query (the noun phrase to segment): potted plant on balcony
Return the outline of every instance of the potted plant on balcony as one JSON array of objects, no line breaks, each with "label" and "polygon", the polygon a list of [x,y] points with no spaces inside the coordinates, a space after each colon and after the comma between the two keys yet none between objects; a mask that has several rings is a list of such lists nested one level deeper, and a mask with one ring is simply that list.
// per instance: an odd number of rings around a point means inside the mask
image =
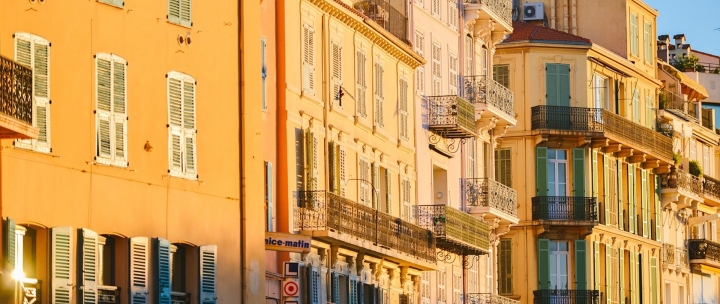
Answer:
[{"label": "potted plant on balcony", "polygon": [[675,166],[679,166],[682,160],[682,156],[678,153],[673,153],[673,157],[674,163]]},{"label": "potted plant on balcony", "polygon": [[703,171],[701,166],[697,160],[693,160],[689,162],[689,173],[694,176],[702,178],[703,176]]}]

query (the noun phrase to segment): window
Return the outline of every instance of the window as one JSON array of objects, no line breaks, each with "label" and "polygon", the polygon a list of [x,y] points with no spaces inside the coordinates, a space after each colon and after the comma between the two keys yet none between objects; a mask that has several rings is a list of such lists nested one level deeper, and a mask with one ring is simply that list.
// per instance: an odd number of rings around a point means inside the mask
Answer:
[{"label": "window", "polygon": [[496,81],[505,87],[509,89],[509,83],[510,85],[509,76],[509,65],[494,65],[493,68],[493,77],[495,81]]},{"label": "window", "polygon": [[303,23],[303,91],[310,95],[314,95],[314,76],[315,72],[314,61],[314,38],[315,32],[314,27],[307,23]]},{"label": "window", "polygon": [[421,276],[420,285],[420,304],[430,304],[430,278],[431,272],[427,271],[423,272],[422,272]]},{"label": "window", "polygon": [[548,183],[548,196],[567,196],[567,150],[561,150],[547,149],[548,157],[547,177]]},{"label": "window", "polygon": [[569,258],[568,241],[551,241],[549,242],[550,246],[550,253],[549,255],[550,259],[549,266],[550,274],[550,289],[558,290],[559,289],[565,290],[570,289],[568,277],[569,267],[568,256]]},{"label": "window", "polygon": [[653,43],[652,34],[652,26],[649,22],[645,22],[644,25],[644,50],[645,60],[647,63],[651,63],[652,57],[652,53],[654,48],[652,47]]},{"label": "window", "polygon": [[570,107],[570,66],[567,64],[554,64],[548,63],[546,66],[546,104],[550,106],[563,106]]},{"label": "window", "polygon": [[318,140],[315,134],[309,131],[307,131],[305,135],[305,140],[304,144],[305,151],[304,155],[305,157],[304,161],[305,183],[305,190],[310,191],[318,189],[319,166],[318,165]]},{"label": "window", "polygon": [[474,138],[469,138],[466,145],[467,149],[467,157],[466,174],[467,178],[473,178],[477,177],[477,169],[476,160],[477,144]]},{"label": "window", "polygon": [[632,103],[632,116],[633,114],[632,120],[636,123],[640,124],[641,122],[640,109],[640,95],[639,90],[635,89],[633,90]]},{"label": "window", "polygon": [[449,91],[450,95],[457,95],[458,93],[458,60],[456,55],[454,54],[450,54],[449,57]]},{"label": "window", "polygon": [[651,129],[654,129],[655,121],[655,114],[653,108],[653,99],[649,94],[645,96],[645,101],[646,105],[645,109],[646,113],[645,112],[646,122],[646,126]]},{"label": "window", "polygon": [[[153,263],[155,285],[159,287],[156,296],[156,303],[166,303],[175,302],[190,303],[191,294],[196,290],[199,295],[199,303],[215,303],[216,298],[217,246],[209,245],[194,247],[182,244],[172,244],[163,238],[156,238],[153,243],[155,263]],[[134,252],[131,248],[131,259],[135,259]],[[138,243],[137,251],[142,250],[141,243]],[[134,272],[131,279],[135,280]],[[132,284],[131,289],[137,286]],[[135,272],[135,268],[130,269]],[[131,294],[136,294],[131,290]],[[143,269],[139,267],[138,271]],[[191,284],[196,282],[200,284]]]},{"label": "window", "polygon": [[509,295],[513,293],[512,282],[512,254],[511,247],[512,239],[502,238],[499,245],[498,262],[498,290],[499,294],[505,295]]},{"label": "window", "polygon": [[469,275],[468,276],[468,289],[469,293],[479,293],[480,286],[479,285],[479,273],[478,271],[479,267],[479,263],[472,263],[472,264],[468,270]]},{"label": "window", "polygon": [[418,0],[414,1],[415,4],[420,7],[424,7],[424,0]]},{"label": "window", "polygon": [[414,207],[412,201],[412,184],[409,179],[402,177],[401,184],[402,212],[401,216],[403,220],[413,223],[415,222]]},{"label": "window", "polygon": [[436,96],[441,94],[441,83],[442,79],[441,68],[441,48],[439,44],[433,42],[432,47],[432,67],[431,65],[432,73],[432,94]]},{"label": "window", "polygon": [[448,3],[448,23],[449,27],[455,31],[459,30],[458,29],[458,4],[457,0],[449,0]]},{"label": "window", "polygon": [[124,0],[98,0],[98,2],[109,4],[114,6],[121,7],[121,9],[124,5]]},{"label": "window", "polygon": [[384,67],[382,62],[376,61],[374,70],[375,74],[374,81],[375,79],[375,104],[374,121],[376,126],[382,128],[384,127],[384,90],[383,85]]},{"label": "window", "polygon": [[169,155],[170,175],[172,176],[195,180],[197,179],[196,119],[196,84],[195,79],[188,75],[173,71],[167,74],[168,97]]},{"label": "window", "polygon": [[331,80],[331,89],[332,95],[336,105],[342,107],[342,100],[340,94],[341,89],[342,85],[342,46],[339,41],[333,41],[332,44]]},{"label": "window", "polygon": [[458,269],[453,269],[453,276],[452,280],[453,286],[453,304],[463,304],[463,296],[462,292],[463,288],[462,283],[462,272]]},{"label": "window", "polygon": [[273,197],[274,199],[273,184],[273,171],[271,162],[265,162],[265,185],[264,189],[265,195],[266,219],[266,231],[274,231],[274,204]]},{"label": "window", "polygon": [[96,155],[96,161],[102,164],[127,167],[127,126],[128,122],[126,92],[126,73],[127,61],[113,54],[99,53],[96,57]]},{"label": "window", "polygon": [[469,35],[465,37],[465,76],[473,76],[473,68],[474,48],[474,39],[470,36]]},{"label": "window", "polygon": [[366,92],[367,88],[366,75],[366,57],[365,52],[360,49],[357,49],[356,54],[356,74],[357,72],[356,79],[357,96],[356,107],[356,114],[361,117],[365,118],[367,117],[366,104]]},{"label": "window", "polygon": [[267,47],[265,38],[261,38],[261,69],[262,85],[261,89],[262,97],[262,109],[265,110],[267,109],[267,88],[266,84],[267,78],[266,50]]},{"label": "window", "polygon": [[609,95],[609,79],[602,75],[598,74],[594,74],[594,85],[593,92],[595,103],[594,108],[601,108],[610,111],[612,111]]},{"label": "window", "polygon": [[[416,69],[416,85],[415,89],[418,94],[424,94],[425,90],[425,83],[424,66],[421,66]],[[419,31],[415,31],[415,51],[420,55],[424,57],[424,34]]]},{"label": "window", "polygon": [[630,28],[631,50],[631,54],[635,56],[638,56],[638,43],[639,38],[638,27],[638,15],[634,13],[631,13],[630,18]]},{"label": "window", "polygon": [[408,83],[407,79],[400,78],[399,83],[398,95],[399,111],[399,127],[398,125],[399,133],[399,138],[408,142],[409,138],[409,123],[408,92]]},{"label": "window", "polygon": [[98,285],[103,286],[115,286],[115,240],[113,237],[99,236],[98,237],[97,255],[98,265]]},{"label": "window", "polygon": [[440,0],[431,0],[432,2],[431,13],[434,17],[439,18],[440,18]]},{"label": "window", "polygon": [[487,48],[484,44],[481,49],[481,55],[479,60],[480,68],[481,75],[488,75],[487,70],[489,56],[488,55],[488,50]]},{"label": "window", "polygon": [[445,303],[445,302],[447,295],[445,286],[446,284],[446,273],[445,269],[438,269],[437,272],[437,285],[438,303]]},{"label": "window", "polygon": [[187,27],[192,27],[192,8],[191,4],[192,0],[168,0],[168,15],[167,17],[169,22],[172,23]]},{"label": "window", "polygon": [[359,194],[359,202],[366,206],[372,206],[371,200],[370,185],[369,183],[371,179],[370,175],[371,175],[370,171],[371,169],[368,160],[363,157],[359,157],[358,164],[358,174]]},{"label": "window", "polygon": [[512,179],[511,156],[511,148],[503,148],[495,150],[495,180],[508,187],[512,187]]},{"label": "window", "polygon": [[17,147],[47,153],[51,153],[50,104],[50,67],[49,60],[50,42],[41,37],[27,33],[15,33],[15,59],[18,63],[32,68],[33,86],[33,95],[32,124],[39,129],[38,138],[36,139],[16,140],[15,145]]}]

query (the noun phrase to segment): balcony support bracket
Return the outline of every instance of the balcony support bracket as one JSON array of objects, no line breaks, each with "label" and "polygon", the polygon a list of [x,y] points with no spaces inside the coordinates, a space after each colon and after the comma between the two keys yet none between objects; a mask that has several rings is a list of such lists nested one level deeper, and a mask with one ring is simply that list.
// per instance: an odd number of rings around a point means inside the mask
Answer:
[{"label": "balcony support bracket", "polygon": [[632,148],[625,148],[616,153],[616,155],[615,156],[619,158],[624,158],[629,157],[633,155],[634,149]]},{"label": "balcony support bracket", "polygon": [[628,161],[631,163],[641,163],[646,161],[646,154],[642,153],[643,154],[636,154],[628,158]]},{"label": "balcony support bracket", "polygon": [[[616,144],[612,144],[606,145],[604,150],[606,154],[607,153],[613,153],[618,152],[622,150],[622,144],[618,143]],[[630,149],[630,152],[632,152],[632,149]]]},{"label": "balcony support bracket", "polygon": [[609,139],[592,139],[591,146],[593,148],[599,148],[608,147],[609,143]]}]

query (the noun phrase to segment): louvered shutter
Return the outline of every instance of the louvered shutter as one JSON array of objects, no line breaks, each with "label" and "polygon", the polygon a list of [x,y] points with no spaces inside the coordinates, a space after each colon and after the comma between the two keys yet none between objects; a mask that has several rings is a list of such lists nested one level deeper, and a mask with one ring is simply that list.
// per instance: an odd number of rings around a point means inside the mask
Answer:
[{"label": "louvered shutter", "polygon": [[374,91],[375,98],[374,117],[375,125],[379,127],[384,127],[384,102],[383,81],[384,69],[381,63],[376,62],[374,66],[375,66],[375,78],[374,76],[375,84],[375,93]]},{"label": "louvered shutter", "polygon": [[308,172],[307,179],[307,184],[308,190],[316,190],[316,182],[314,179],[315,174],[314,169],[315,149],[313,149],[314,137],[314,133],[310,132],[307,132],[305,139],[306,140],[305,144],[306,166],[307,174]]},{"label": "louvered shutter", "polygon": [[575,265],[576,287],[577,290],[587,290],[587,271],[586,240],[574,240],[575,256]]},{"label": "louvered shutter", "polygon": [[601,277],[600,272],[601,271],[600,266],[600,246],[599,242],[595,241],[594,243],[593,241],[593,254],[593,260],[594,266],[593,270],[594,274],[594,290],[600,290]]},{"label": "louvered shutter", "polygon": [[4,226],[3,243],[3,257],[5,257],[5,265],[4,269],[14,269],[16,265],[16,243],[17,245],[16,226],[15,221],[11,218],[7,217],[3,222]]},{"label": "louvered shutter", "polygon": [[338,164],[340,177],[339,178],[340,195],[345,197],[346,193],[346,154],[345,147],[340,145],[339,146],[339,151]]},{"label": "louvered shutter", "polygon": [[599,197],[599,175],[598,156],[598,151],[593,149],[591,154],[592,162],[592,193],[592,197],[596,199]]},{"label": "louvered shutter", "polygon": [[547,147],[536,147],[536,190],[537,196],[547,196],[548,191],[547,172]]},{"label": "louvered shutter", "polygon": [[628,164],[627,176],[628,180],[628,188],[629,222],[629,233],[635,233],[636,223],[635,217],[636,213],[636,207],[635,184],[635,168],[633,164]]},{"label": "louvered shutter", "polygon": [[356,82],[357,90],[357,101],[356,110],[357,114],[361,117],[367,117],[366,106],[366,92],[367,88],[366,77],[366,60],[365,53],[361,50],[357,50],[356,58],[357,70],[357,84]]},{"label": "louvered shutter", "polygon": [[180,22],[180,15],[181,7],[180,0],[168,0],[168,15],[167,17],[169,22],[179,24]]},{"label": "louvered shutter", "polygon": [[200,255],[200,304],[215,304],[217,301],[217,245],[206,245],[199,247]]},{"label": "louvered shutter", "polygon": [[181,9],[180,12],[180,24],[184,26],[188,27],[192,26],[192,1],[190,0],[179,0]]},{"label": "louvered shutter", "polygon": [[377,162],[373,162],[372,165],[372,178],[371,176],[373,188],[372,195],[372,199],[373,205],[376,209],[380,209],[379,203],[380,199],[378,191],[380,188],[380,176],[379,163]]},{"label": "louvered shutter", "polygon": [[310,278],[309,282],[310,294],[309,304],[321,304],[320,297],[320,275],[318,269],[314,267],[310,267],[309,274]]},{"label": "louvered shutter", "polygon": [[[33,43],[31,40],[31,35],[27,34],[15,33],[15,59],[18,63],[32,68],[34,61],[32,60],[33,56]],[[34,143],[38,142],[34,139],[18,139],[15,144],[20,147],[29,149],[33,149]],[[32,116],[34,126],[37,126],[37,114],[34,108],[33,109]],[[37,99],[33,93],[33,107],[36,105]],[[35,76],[33,72],[33,83]],[[33,90],[35,89],[33,85]]]},{"label": "louvered shutter", "polygon": [[624,254],[625,250],[621,248],[619,248],[619,281],[619,288],[620,292],[619,294],[620,302],[621,304],[625,304],[625,285],[624,258]]},{"label": "louvered shutter", "polygon": [[130,304],[148,304],[148,299],[148,238],[146,237],[134,237],[130,239]]},{"label": "louvered shutter", "polygon": [[610,200],[610,174],[609,165],[610,159],[607,154],[603,154],[603,204],[605,208],[605,224],[610,226],[611,222],[612,215],[611,210],[612,210]]},{"label": "louvered shutter", "polygon": [[390,170],[386,168],[384,172],[385,172],[385,209],[389,215],[391,212],[392,202],[391,187],[392,183],[391,182],[391,175]]},{"label": "louvered shutter", "polygon": [[342,46],[337,42],[333,42],[331,51],[332,51],[331,84],[332,100],[336,101],[336,104],[342,107],[342,100],[339,94],[342,84]]},{"label": "louvered shutter", "polygon": [[169,142],[170,174],[181,175],[183,170],[182,150],[182,137],[183,133],[182,126],[182,81],[179,76],[169,75],[168,79],[169,127],[169,133],[170,135]]},{"label": "louvered shutter", "polygon": [[570,107],[570,69],[569,65],[565,64],[559,64],[558,67],[558,105],[563,106]]},{"label": "louvered shutter", "polygon": [[155,250],[154,254],[156,259],[155,264],[156,268],[155,271],[156,279],[155,283],[157,287],[157,303],[162,304],[170,304],[171,300],[170,291],[171,291],[170,278],[170,267],[171,263],[170,258],[170,242],[161,238],[155,238]]},{"label": "louvered shutter", "polygon": [[96,90],[97,148],[96,159],[99,163],[121,166],[127,166],[127,129],[126,92],[126,61],[116,55],[100,53],[96,55]]},{"label": "louvered shutter", "polygon": [[114,146],[113,157],[114,155],[116,165],[127,165],[127,128],[126,89],[126,68],[127,66],[125,60],[118,58],[116,55],[113,62],[113,102]]},{"label": "louvered shutter", "polygon": [[73,277],[72,272],[73,268],[72,247],[72,227],[67,226],[51,228],[51,304],[69,304],[74,303],[72,298],[73,290]]},{"label": "louvered shutter", "polygon": [[359,281],[358,280],[357,285],[358,297],[357,295],[358,302],[356,303],[361,304],[370,304],[365,302],[365,292],[364,283]]},{"label": "louvered shutter", "polygon": [[629,253],[629,264],[630,286],[630,303],[637,303],[635,299],[637,292],[637,273],[636,256],[635,252],[631,251]]},{"label": "louvered shutter", "polygon": [[576,148],[572,150],[573,162],[573,188],[574,192],[573,195],[577,197],[585,197],[585,156],[584,149],[580,148]]},{"label": "louvered shutter", "polygon": [[333,271],[331,273],[331,280],[332,278],[331,285],[331,301],[334,303],[339,303],[340,301],[340,280],[339,275],[337,272]]},{"label": "louvered shutter", "polygon": [[183,82],[183,123],[184,145],[184,156],[185,160],[184,169],[186,175],[190,176],[197,175],[197,166],[196,162],[197,158],[196,151],[196,123],[195,119],[196,115],[196,85],[193,79],[186,78]]},{"label": "louvered shutter", "polygon": [[[655,176],[655,233],[655,237],[656,241],[662,241],[662,229],[661,225],[662,221],[661,202],[661,177],[656,175]],[[715,231],[717,230],[712,230]]]},{"label": "louvered shutter", "polygon": [[98,234],[91,230],[82,228],[81,233],[81,243],[80,247],[82,250],[81,257],[81,271],[82,275],[81,282],[81,294],[82,304],[95,304],[98,300],[98,295],[97,288],[98,282],[97,278],[98,270]]},{"label": "louvered shutter", "polygon": [[613,279],[612,272],[613,267],[612,258],[612,250],[610,244],[605,244],[605,274],[606,288],[605,292],[607,304],[612,304],[613,293],[612,280]]},{"label": "louvered shutter", "polygon": [[169,139],[169,147],[170,171],[171,175],[178,176],[190,179],[197,179],[196,113],[196,83],[194,79],[188,75],[177,72],[169,72],[168,77]]},{"label": "louvered shutter", "polygon": [[643,237],[649,237],[649,213],[648,194],[648,190],[647,171],[641,168],[641,191],[642,225],[643,225],[642,229],[642,233]]},{"label": "louvered shutter", "polygon": [[651,296],[651,304],[659,304],[659,292],[658,285],[659,281],[658,272],[657,257],[650,257],[650,276],[651,286],[650,290]]},{"label": "louvered shutter", "polygon": [[538,253],[538,289],[550,289],[550,270],[549,266],[550,262],[549,251],[549,239],[537,239]]},{"label": "louvered shutter", "polygon": [[457,91],[458,87],[457,82],[457,56],[453,54],[449,54],[449,94],[452,95],[457,95]]},{"label": "louvered shutter", "polygon": [[558,97],[558,64],[546,64],[546,104],[549,106],[559,106]]},{"label": "louvered shutter", "polygon": [[359,304],[359,300],[358,295],[359,297],[358,288],[359,283],[358,281],[358,277],[354,275],[350,275],[348,282],[348,303],[351,304]]},{"label": "louvered shutter", "polygon": [[617,187],[618,219],[619,217],[618,223],[618,227],[620,230],[624,230],[624,212],[623,179],[623,163],[619,158],[617,161],[617,169],[616,176],[612,177],[617,180],[616,185],[617,183]]},{"label": "louvered shutter", "polygon": [[112,153],[111,133],[112,117],[112,61],[104,56],[100,56],[96,58],[96,80],[97,86],[96,90],[97,100],[96,110],[97,128],[97,157],[103,159],[112,159]]},{"label": "louvered shutter", "polygon": [[271,162],[266,162],[266,189],[267,195],[266,199],[267,203],[267,221],[268,219],[267,228],[268,231],[274,231],[274,223],[273,219],[274,215],[273,184],[273,171]]},{"label": "louvered shutter", "polygon": [[327,161],[329,177],[329,183],[330,192],[337,194],[339,194],[338,179],[338,171],[337,164],[338,153],[336,150],[337,145],[333,142],[328,142],[328,156]]},{"label": "louvered shutter", "polygon": [[31,149],[46,153],[50,153],[50,113],[49,58],[49,42],[41,37],[26,33],[15,33],[15,57],[18,63],[25,65],[32,68],[33,76],[33,125],[39,129],[38,139],[17,140],[16,145],[22,148]]},{"label": "louvered shutter", "polygon": [[314,94],[314,74],[315,70],[314,63],[314,37],[315,31],[313,27],[308,24],[304,23],[303,28],[303,90],[306,91],[312,95]]},{"label": "louvered shutter", "polygon": [[408,94],[408,84],[407,79],[401,78],[399,82],[398,100],[399,106],[399,137],[406,140],[409,138],[408,131]]}]

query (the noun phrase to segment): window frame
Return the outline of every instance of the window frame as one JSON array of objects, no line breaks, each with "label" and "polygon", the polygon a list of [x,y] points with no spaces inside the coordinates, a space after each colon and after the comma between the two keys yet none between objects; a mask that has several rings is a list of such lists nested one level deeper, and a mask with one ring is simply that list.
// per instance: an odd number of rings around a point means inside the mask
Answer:
[{"label": "window frame", "polygon": [[[168,130],[168,157],[169,175],[175,177],[191,180],[198,180],[198,159],[197,136],[197,82],[192,76],[176,71],[172,71],[167,73],[167,82]],[[170,82],[174,79],[180,83],[180,104],[181,108],[179,111],[181,116],[179,125],[173,125],[171,114],[171,105]],[[179,146],[180,162],[180,169],[174,168],[173,143],[173,136],[180,136]],[[192,84],[192,97],[193,111],[189,112],[185,110],[185,85],[189,83]],[[193,169],[189,171],[187,161],[187,138],[192,138],[193,152],[192,158],[193,160]],[[186,114],[192,114],[192,128],[185,127],[188,123]]]},{"label": "window frame", "polygon": [[[15,139],[14,146],[20,148],[48,154],[52,152],[51,119],[52,115],[51,110],[51,53],[51,44],[47,39],[33,34],[22,32],[16,32],[14,35],[14,60],[19,63],[23,64],[18,57],[18,40],[26,40],[29,44],[29,55],[28,53],[29,66],[32,70],[32,77],[33,81],[32,90],[32,126],[40,129],[38,139]],[[47,47],[47,70],[46,68],[47,75],[39,75],[36,66],[36,58],[37,51],[35,47],[39,45]],[[37,80],[44,76],[45,77],[46,89],[46,96],[38,96],[37,89],[39,83]],[[38,126],[38,108],[41,107],[45,109],[45,130]],[[41,141],[44,132],[45,142]]]},{"label": "window frame", "polygon": [[[95,161],[100,164],[125,168],[129,166],[128,147],[128,107],[127,76],[128,62],[120,56],[109,53],[96,53],[95,58],[95,140]],[[109,110],[100,109],[100,89],[100,70],[99,68],[101,59],[109,62],[109,75],[108,84],[111,86],[107,88],[109,96]],[[118,112],[116,106],[116,86],[117,82],[116,77],[116,64],[123,65],[123,103],[122,107],[124,112]],[[103,155],[102,151],[101,122],[107,118],[108,124],[108,144],[109,154]],[[117,150],[118,142],[118,121],[122,122],[122,151]],[[119,153],[124,156],[118,157]]]},{"label": "window frame", "polygon": [[[193,26],[192,17],[192,0],[168,0],[167,21],[172,24],[178,25],[183,27],[190,28]],[[172,11],[172,7],[174,3],[177,3],[177,15]],[[183,12],[186,10],[187,17],[183,16]]]}]

